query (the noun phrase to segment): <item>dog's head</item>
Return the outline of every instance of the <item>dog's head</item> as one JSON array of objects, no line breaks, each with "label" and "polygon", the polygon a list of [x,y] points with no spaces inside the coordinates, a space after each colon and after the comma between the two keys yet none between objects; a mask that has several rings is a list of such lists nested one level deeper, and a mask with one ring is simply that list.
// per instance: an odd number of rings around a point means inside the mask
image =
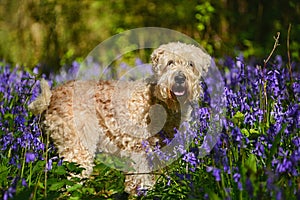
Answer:
[{"label": "dog's head", "polygon": [[200,83],[200,78],[204,76],[208,69],[211,64],[211,57],[201,49],[193,45],[190,45],[177,42],[179,43],[171,43],[162,45],[152,53],[151,57],[153,66],[152,67],[153,72],[157,83],[156,96],[162,100],[165,101],[176,98],[187,100],[190,102],[197,100],[202,92],[202,89]]}]

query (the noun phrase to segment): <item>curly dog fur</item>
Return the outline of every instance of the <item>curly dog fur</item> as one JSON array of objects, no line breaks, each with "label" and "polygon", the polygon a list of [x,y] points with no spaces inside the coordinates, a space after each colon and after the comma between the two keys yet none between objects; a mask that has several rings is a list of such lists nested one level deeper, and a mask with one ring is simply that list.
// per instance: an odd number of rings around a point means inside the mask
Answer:
[{"label": "curly dog fur", "polygon": [[[50,135],[58,149],[60,155],[64,160],[77,163],[86,169],[82,176],[89,176],[93,170],[95,152],[101,152],[117,154],[123,157],[129,157],[132,161],[133,172],[151,172],[151,168],[147,163],[147,156],[141,142],[146,140],[152,146],[162,142],[162,138],[157,134],[161,129],[170,139],[174,133],[174,128],[178,128],[184,115],[184,120],[190,119],[191,103],[197,101],[202,91],[199,81],[207,71],[211,63],[211,57],[198,47],[177,42],[162,45],[151,54],[153,77],[146,80],[130,82],[110,81],[71,81],[58,87],[51,91],[45,81],[41,81],[42,94],[29,107],[34,113],[39,114],[43,112],[45,129]],[[126,175],[125,186],[125,191],[135,195],[138,189],[151,187],[155,182],[153,174],[136,174]]]}]

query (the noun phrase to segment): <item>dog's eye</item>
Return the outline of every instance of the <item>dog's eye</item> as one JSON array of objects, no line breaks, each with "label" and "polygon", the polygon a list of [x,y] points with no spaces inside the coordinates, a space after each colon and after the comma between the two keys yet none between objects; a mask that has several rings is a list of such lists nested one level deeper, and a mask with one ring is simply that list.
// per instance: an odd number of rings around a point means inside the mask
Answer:
[{"label": "dog's eye", "polygon": [[173,60],[169,60],[167,64],[167,66],[169,66],[175,63],[174,62]]},{"label": "dog's eye", "polygon": [[188,66],[192,67],[196,66],[195,65],[193,61],[188,61]]}]

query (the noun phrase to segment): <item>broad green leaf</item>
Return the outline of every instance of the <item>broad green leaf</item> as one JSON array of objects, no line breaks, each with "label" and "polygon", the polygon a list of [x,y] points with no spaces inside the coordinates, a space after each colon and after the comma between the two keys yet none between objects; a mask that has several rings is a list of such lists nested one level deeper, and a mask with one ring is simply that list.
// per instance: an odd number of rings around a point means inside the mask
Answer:
[{"label": "broad green leaf", "polygon": [[[241,132],[244,136],[249,137],[249,135],[250,135],[248,130],[246,128],[242,128],[244,129],[241,129]],[[250,131],[251,133],[251,130]]]},{"label": "broad green leaf", "polygon": [[233,119],[232,119],[235,124],[239,124],[237,123],[242,122],[244,121],[244,114],[239,111],[233,116]]},{"label": "broad green leaf", "polygon": [[81,198],[79,197],[75,197],[73,196],[68,199],[70,200],[79,200]]},{"label": "broad green leaf", "polygon": [[63,182],[57,182],[52,184],[49,189],[51,191],[56,191],[62,188],[65,184],[65,182],[61,181]]},{"label": "broad green leaf", "polygon": [[65,170],[64,166],[56,166],[58,167],[54,170],[54,174],[55,173],[59,175],[65,175],[66,174],[66,170]]},{"label": "broad green leaf", "polygon": [[91,195],[95,193],[95,189],[93,188],[82,188],[83,193]]},{"label": "broad green leaf", "polygon": [[82,184],[76,184],[67,189],[68,192],[71,192],[79,189],[82,188]]},{"label": "broad green leaf", "polygon": [[256,158],[254,154],[250,154],[246,161],[245,162],[246,167],[248,167],[248,169],[249,169],[254,173],[258,172],[257,171],[256,160]]},{"label": "broad green leaf", "polygon": [[212,200],[220,200],[219,196],[215,193],[211,191],[208,192],[209,196],[209,199]]},{"label": "broad green leaf", "polygon": [[250,134],[260,134],[258,133],[260,132],[255,129],[250,129]]}]

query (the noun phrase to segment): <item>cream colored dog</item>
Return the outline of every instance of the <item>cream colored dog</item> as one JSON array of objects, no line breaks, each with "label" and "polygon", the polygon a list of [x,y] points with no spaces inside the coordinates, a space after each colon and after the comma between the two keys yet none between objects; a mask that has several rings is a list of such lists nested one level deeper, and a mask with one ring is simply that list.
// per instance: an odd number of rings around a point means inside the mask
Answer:
[{"label": "cream colored dog", "polygon": [[179,128],[181,121],[190,119],[191,104],[199,99],[202,89],[199,83],[200,78],[204,76],[211,64],[211,57],[196,46],[179,43],[170,43],[161,46],[152,53],[151,57],[152,63],[153,77],[146,80],[129,82],[113,81],[70,81],[50,91],[48,84],[43,79],[41,83],[42,93],[29,107],[34,114],[44,114],[44,128],[54,141],[60,155],[64,160],[77,163],[86,169],[83,176],[87,176],[91,174],[94,164],[94,159],[96,152],[103,152],[130,158],[132,162],[130,174],[126,175],[125,186],[125,191],[134,194],[140,189],[147,189],[155,183],[154,177],[151,173],[152,169],[148,163],[147,156],[141,142],[146,141],[153,147],[158,144],[164,145],[158,132],[163,131],[166,137],[172,138],[174,134],[174,128]]}]

